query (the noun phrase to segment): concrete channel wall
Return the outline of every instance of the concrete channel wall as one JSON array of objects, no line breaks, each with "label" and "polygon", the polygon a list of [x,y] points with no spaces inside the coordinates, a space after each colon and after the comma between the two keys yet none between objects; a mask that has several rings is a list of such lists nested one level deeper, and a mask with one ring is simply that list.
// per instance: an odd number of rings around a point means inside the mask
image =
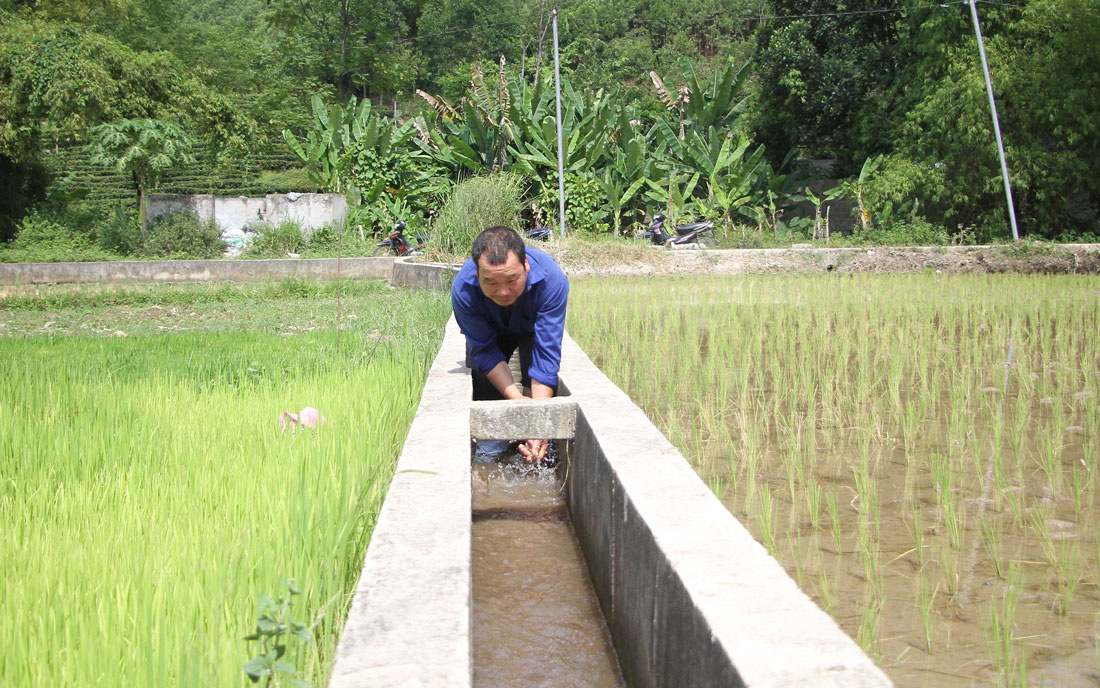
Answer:
[{"label": "concrete channel wall", "polygon": [[471,535],[470,438],[573,437],[567,461],[567,503],[628,684],[632,686],[889,686],[889,680],[840,628],[809,599],[698,478],[683,457],[630,399],[601,373],[567,334],[563,345],[560,398],[546,402],[471,402],[469,372],[464,366],[464,340],[452,318],[425,386],[421,401],[375,529],[337,653],[330,685],[336,688],[367,686],[469,686],[472,680],[470,539]]},{"label": "concrete channel wall", "polygon": [[190,282],[275,280],[293,277],[316,279],[336,279],[338,271],[344,279],[390,279],[394,258],[387,257],[336,259],[204,260],[124,261],[53,263],[0,263],[0,285],[25,285],[83,283]]}]

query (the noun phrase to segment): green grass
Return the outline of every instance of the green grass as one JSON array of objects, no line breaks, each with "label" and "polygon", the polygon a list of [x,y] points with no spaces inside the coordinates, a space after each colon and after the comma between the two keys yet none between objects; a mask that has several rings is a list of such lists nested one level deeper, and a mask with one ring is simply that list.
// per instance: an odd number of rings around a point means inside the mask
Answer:
[{"label": "green grass", "polygon": [[[372,527],[449,310],[442,294],[426,299],[401,291],[394,298],[345,299],[345,307],[364,316],[346,324],[339,350],[328,304],[316,308],[329,324],[293,337],[274,335],[289,298],[267,300],[271,317],[238,324],[235,331],[198,331],[119,338],[25,335],[0,339],[0,411],[5,419],[0,444],[0,555],[5,563],[5,598],[0,610],[0,686],[249,685],[241,668],[253,648],[242,638],[252,631],[259,596],[280,594],[282,578],[297,578],[304,593],[295,609],[299,617],[315,621],[316,648],[293,652],[300,676],[324,683]],[[320,430],[284,435],[275,424],[280,411],[318,407],[331,423]],[[193,307],[241,306],[245,301],[198,302]]]}]

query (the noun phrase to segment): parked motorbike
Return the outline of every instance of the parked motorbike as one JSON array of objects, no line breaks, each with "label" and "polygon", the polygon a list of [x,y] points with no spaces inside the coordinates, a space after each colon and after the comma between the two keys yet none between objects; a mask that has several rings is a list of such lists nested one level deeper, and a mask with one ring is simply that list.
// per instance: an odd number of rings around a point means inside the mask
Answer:
[{"label": "parked motorbike", "polygon": [[544,241],[548,241],[553,233],[553,229],[549,227],[537,227],[535,228],[524,231],[524,237],[531,240]]},{"label": "parked motorbike", "polygon": [[375,256],[382,252],[387,250],[395,256],[416,256],[423,255],[423,250],[426,242],[431,236],[427,234],[417,234],[417,245],[412,245],[404,235],[406,224],[403,220],[399,220],[387,237],[379,241],[371,255]]},{"label": "parked motorbike", "polygon": [[676,236],[670,235],[665,229],[666,215],[657,212],[653,217],[654,221],[648,230],[642,232],[641,236],[655,245],[664,246],[675,249],[682,248],[710,248],[713,244],[713,237],[711,233],[715,224],[711,221],[692,223],[675,227]]}]

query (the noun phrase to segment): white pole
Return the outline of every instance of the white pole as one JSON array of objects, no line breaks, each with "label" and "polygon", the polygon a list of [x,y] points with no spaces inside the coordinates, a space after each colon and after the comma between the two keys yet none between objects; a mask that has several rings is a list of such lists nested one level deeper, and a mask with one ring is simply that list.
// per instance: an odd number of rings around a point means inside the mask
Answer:
[{"label": "white pole", "polygon": [[991,109],[996,142],[998,149],[1010,223],[1014,241],[1019,241],[1019,237],[1015,212],[1004,148],[999,123],[983,39],[976,7],[976,0],[968,0],[978,44],[982,67]]},{"label": "white pole", "polygon": [[565,207],[564,184],[564,160],[562,126],[560,75],[560,65],[557,21],[558,11],[555,7],[551,12],[553,29],[555,74],[558,156],[559,218],[559,237],[565,237]]}]

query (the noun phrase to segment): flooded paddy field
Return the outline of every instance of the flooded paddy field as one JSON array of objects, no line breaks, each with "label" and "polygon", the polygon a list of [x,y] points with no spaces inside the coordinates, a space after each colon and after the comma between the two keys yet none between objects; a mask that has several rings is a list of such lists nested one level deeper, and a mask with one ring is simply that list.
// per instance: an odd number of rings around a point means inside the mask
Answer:
[{"label": "flooded paddy field", "polygon": [[1100,278],[1072,276],[951,275],[744,276],[577,280],[571,299],[569,330],[599,367],[627,391],[686,456],[722,501],[785,566],[793,578],[869,652],[899,686],[1037,685],[1094,686],[1100,683],[1100,548],[1097,453],[1100,448]]}]

